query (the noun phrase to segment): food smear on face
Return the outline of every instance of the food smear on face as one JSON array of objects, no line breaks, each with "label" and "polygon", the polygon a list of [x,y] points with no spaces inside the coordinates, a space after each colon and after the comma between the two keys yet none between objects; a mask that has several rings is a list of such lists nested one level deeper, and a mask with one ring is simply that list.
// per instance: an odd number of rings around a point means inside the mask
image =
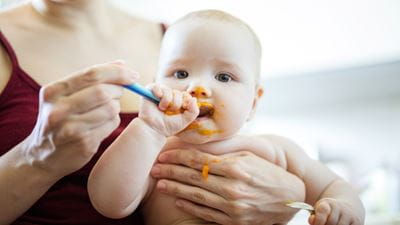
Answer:
[{"label": "food smear on face", "polygon": [[200,112],[199,111],[199,116],[197,117],[203,117],[207,116],[208,117],[212,117],[214,113],[214,107],[211,103],[205,102],[197,102],[197,104],[199,108]]},{"label": "food smear on face", "polygon": [[183,110],[173,111],[168,110],[164,111],[164,114],[169,115],[175,115],[183,113]]},{"label": "food smear on face", "polygon": [[212,135],[217,133],[221,133],[224,131],[220,130],[213,130],[204,128],[202,125],[195,121],[196,122],[191,123],[185,130],[196,130],[198,134],[205,136],[212,136]]},{"label": "food smear on face", "polygon": [[207,96],[207,91],[202,87],[196,87],[194,91],[191,92],[191,95],[194,97],[199,98],[197,99],[202,98],[206,98]]},{"label": "food smear on face", "polygon": [[210,103],[206,102],[197,102],[197,104],[199,108],[203,106],[206,107],[214,108],[212,107],[214,106]]},{"label": "food smear on face", "polygon": [[[199,113],[199,117],[207,116],[211,117],[213,115],[214,111],[214,107],[211,103],[205,102],[197,102],[198,107],[200,111]],[[168,109],[171,106],[168,106],[166,111],[163,112],[167,115],[175,115],[183,113],[185,110],[182,108],[173,111]]]}]

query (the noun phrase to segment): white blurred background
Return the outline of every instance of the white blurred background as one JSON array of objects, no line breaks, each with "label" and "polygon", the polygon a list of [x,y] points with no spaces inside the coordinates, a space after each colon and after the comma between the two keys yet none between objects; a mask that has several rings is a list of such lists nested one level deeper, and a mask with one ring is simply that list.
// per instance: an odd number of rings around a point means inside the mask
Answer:
[{"label": "white blurred background", "polygon": [[[400,0],[394,0],[260,0],[129,0],[112,0],[121,8],[134,14],[169,24],[190,11],[208,8],[221,9],[231,13],[247,22],[260,37],[263,47],[262,75],[265,95],[259,107],[257,117],[244,128],[244,132],[278,134],[292,138],[298,143],[313,157],[322,161],[354,185],[359,192],[367,211],[367,225],[389,225],[400,224]],[[300,213],[290,225],[306,224],[306,213]],[[1,6],[5,6],[16,0],[1,0]]]}]

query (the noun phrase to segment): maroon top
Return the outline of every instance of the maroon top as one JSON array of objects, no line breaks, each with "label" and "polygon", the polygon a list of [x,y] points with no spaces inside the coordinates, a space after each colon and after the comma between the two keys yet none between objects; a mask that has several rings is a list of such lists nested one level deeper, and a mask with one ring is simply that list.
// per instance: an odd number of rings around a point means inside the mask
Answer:
[{"label": "maroon top", "polygon": [[[120,113],[121,123],[117,129],[107,138],[101,144],[98,151],[89,163],[76,172],[65,177],[60,180],[55,184],[27,211],[12,224],[47,224],[51,225],[68,224],[88,224],[92,225],[127,224],[143,224],[141,216],[136,213],[126,218],[119,220],[115,220],[109,219],[99,214],[91,205],[86,188],[88,175],[93,166],[105,149],[109,146],[128,124],[131,120],[137,116],[137,113]],[[11,46],[0,30],[0,43],[6,51],[12,63],[12,74],[5,88],[0,95],[0,155],[2,155],[26,138],[31,132],[37,120],[38,106],[38,97],[40,85],[36,82],[19,66],[16,55]]]}]

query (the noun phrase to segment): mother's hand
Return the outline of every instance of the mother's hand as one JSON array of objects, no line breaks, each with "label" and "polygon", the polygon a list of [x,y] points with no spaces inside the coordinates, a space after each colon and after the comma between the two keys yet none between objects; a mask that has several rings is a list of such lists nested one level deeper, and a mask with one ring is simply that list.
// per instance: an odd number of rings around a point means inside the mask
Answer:
[{"label": "mother's hand", "polygon": [[77,170],[86,164],[96,152],[102,140],[108,136],[119,124],[120,120],[118,114],[120,110],[119,99],[122,94],[122,89],[121,85],[133,83],[138,75],[119,62],[105,64],[97,65],[78,72],[62,80],[54,82],[43,87],[40,92],[39,103],[39,112],[37,122],[30,136],[23,142],[26,147],[24,154],[25,158],[34,165],[46,171],[52,176],[58,178],[64,176]]},{"label": "mother's hand", "polygon": [[[305,201],[305,189],[304,184],[300,179],[281,168],[254,154],[246,151],[236,152],[217,156],[197,151],[176,149],[164,152],[159,157],[160,164],[155,165],[152,171],[152,176],[159,179],[157,189],[162,192],[178,197],[177,206],[188,213],[208,221],[224,225],[271,224],[285,224],[292,218],[297,211],[286,207],[284,203],[288,200]],[[202,178],[201,170],[206,162],[209,166],[209,175],[207,179]]]}]

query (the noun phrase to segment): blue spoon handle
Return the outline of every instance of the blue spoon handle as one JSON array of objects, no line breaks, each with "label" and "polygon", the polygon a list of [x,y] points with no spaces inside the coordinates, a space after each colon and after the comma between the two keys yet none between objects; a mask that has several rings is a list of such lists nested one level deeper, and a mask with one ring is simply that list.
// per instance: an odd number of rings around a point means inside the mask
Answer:
[{"label": "blue spoon handle", "polygon": [[137,83],[133,83],[135,84],[126,85],[122,86],[130,90],[139,95],[144,97],[157,105],[159,104],[160,100],[161,99],[159,99],[153,95],[153,93],[149,90]]}]

